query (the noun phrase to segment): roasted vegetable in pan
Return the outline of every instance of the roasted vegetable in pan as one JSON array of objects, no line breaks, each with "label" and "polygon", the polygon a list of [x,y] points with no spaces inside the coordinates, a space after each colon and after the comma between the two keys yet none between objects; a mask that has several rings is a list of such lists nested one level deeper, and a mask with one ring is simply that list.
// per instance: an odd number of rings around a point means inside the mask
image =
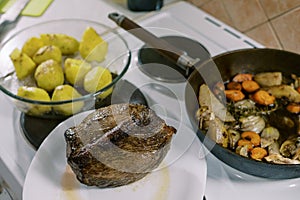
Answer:
[{"label": "roasted vegetable in pan", "polygon": [[[231,116],[234,120],[229,121],[222,118],[214,110],[220,110],[220,103],[216,103],[216,98],[205,84],[200,86],[199,97],[199,101],[200,107],[196,114],[200,122],[199,127],[207,132],[207,135],[222,147],[227,148],[242,156],[252,158],[252,159],[267,162],[285,164],[300,164],[300,93],[296,90],[299,86],[299,78],[294,75],[288,78],[284,78],[281,72],[264,72],[257,74],[238,74],[225,84],[224,92],[227,98],[226,109],[227,116]],[[294,82],[289,82],[285,80],[294,80]]]}]

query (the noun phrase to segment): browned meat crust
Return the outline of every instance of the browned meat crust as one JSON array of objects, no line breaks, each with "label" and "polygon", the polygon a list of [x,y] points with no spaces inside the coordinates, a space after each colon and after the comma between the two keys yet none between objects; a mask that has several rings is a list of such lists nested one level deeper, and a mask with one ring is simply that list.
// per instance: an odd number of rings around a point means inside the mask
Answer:
[{"label": "browned meat crust", "polygon": [[67,129],[65,133],[65,138],[67,145],[66,153],[67,155],[67,161],[81,183],[92,186],[96,186],[101,188],[122,186],[137,181],[145,176],[159,165],[166,155],[169,149],[172,136],[176,131],[174,127],[169,126],[150,109],[143,105],[131,104],[117,104],[98,109],[86,117],[78,126]]}]

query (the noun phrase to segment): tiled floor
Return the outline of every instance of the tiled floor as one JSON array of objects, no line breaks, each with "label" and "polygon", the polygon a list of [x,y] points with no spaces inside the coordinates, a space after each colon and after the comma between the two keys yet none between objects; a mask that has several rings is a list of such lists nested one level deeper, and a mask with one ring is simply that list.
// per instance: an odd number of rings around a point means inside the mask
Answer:
[{"label": "tiled floor", "polygon": [[272,48],[282,49],[293,52],[300,53],[300,0],[186,0],[214,16],[225,23],[244,33],[267,47]]}]

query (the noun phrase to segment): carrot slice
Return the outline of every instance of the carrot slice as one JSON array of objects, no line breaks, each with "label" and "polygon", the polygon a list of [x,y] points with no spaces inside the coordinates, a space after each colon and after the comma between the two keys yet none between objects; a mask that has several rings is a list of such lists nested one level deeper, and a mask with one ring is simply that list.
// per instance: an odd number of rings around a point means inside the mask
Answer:
[{"label": "carrot slice", "polygon": [[227,98],[231,100],[236,102],[237,101],[241,100],[245,98],[245,95],[239,90],[225,90],[225,94]]},{"label": "carrot slice", "polygon": [[275,97],[271,95],[267,92],[263,90],[258,90],[260,91],[255,92],[252,97],[255,102],[262,105],[269,105],[274,104],[275,101]]},{"label": "carrot slice", "polygon": [[247,80],[243,82],[242,83],[242,87],[246,92],[251,93],[257,91],[260,87],[258,83],[252,80]]},{"label": "carrot slice", "polygon": [[242,89],[242,85],[240,83],[236,82],[232,82],[234,81],[230,82],[226,85],[228,90],[241,90]]},{"label": "carrot slice", "polygon": [[292,113],[297,113],[295,114],[300,113],[300,105],[296,103],[290,103],[286,108],[288,111]]},{"label": "carrot slice", "polygon": [[238,75],[234,76],[233,81],[236,82],[242,82],[248,80],[252,80],[253,76],[252,74],[245,74],[241,73],[243,74],[236,74]]}]

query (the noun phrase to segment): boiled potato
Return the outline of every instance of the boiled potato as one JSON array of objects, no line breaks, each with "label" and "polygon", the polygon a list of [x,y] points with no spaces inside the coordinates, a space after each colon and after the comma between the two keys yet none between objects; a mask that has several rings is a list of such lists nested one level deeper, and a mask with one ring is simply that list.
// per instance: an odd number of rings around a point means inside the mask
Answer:
[{"label": "boiled potato", "polygon": [[18,48],[14,49],[10,55],[10,59],[12,60],[15,70],[17,78],[21,80],[22,79],[33,73],[36,67],[36,63],[25,53],[22,53]]},{"label": "boiled potato", "polygon": [[38,64],[39,64],[47,60],[52,59],[59,63],[61,63],[62,58],[62,54],[59,48],[53,45],[47,45],[38,49],[38,51],[34,54],[33,59],[34,62]]},{"label": "boiled potato", "polygon": [[42,38],[32,37],[28,39],[24,44],[22,48],[22,52],[27,54],[28,56],[32,58],[33,56],[38,50],[40,48],[45,45],[44,44],[43,41],[40,39]]},{"label": "boiled potato", "polygon": [[73,85],[81,85],[83,81],[84,77],[89,70],[91,69],[91,65],[88,63],[82,60],[70,58],[67,58],[65,61],[64,66],[65,76],[67,81]]},{"label": "boiled potato", "polygon": [[78,51],[79,46],[79,42],[74,38],[65,34],[61,34],[57,33],[58,34],[42,34],[40,35],[43,42],[47,45],[54,45],[58,47],[61,51],[63,55],[68,55],[73,54]]},{"label": "boiled potato", "polygon": [[108,43],[102,39],[100,35],[91,27],[88,27],[84,32],[82,38],[82,40],[79,45],[79,50],[81,57],[87,60],[88,61],[96,61],[101,62],[104,60],[108,50]]},{"label": "boiled potato", "polygon": [[64,82],[64,75],[63,70],[61,66],[57,61],[50,59],[40,64],[36,69],[35,74],[34,72],[34,77],[37,83],[38,87],[42,88],[49,92],[55,89],[58,85],[62,85]]},{"label": "boiled potato", "polygon": [[[99,66],[94,68],[86,74],[85,78],[84,79],[84,89],[87,91],[91,93],[95,92],[103,88],[112,82],[112,76],[109,70],[105,68]],[[99,95],[100,98],[104,98],[108,96],[108,95],[112,93],[112,87],[107,90]]]},{"label": "boiled potato", "polygon": [[[61,85],[56,87],[52,95],[52,101],[57,101],[68,100],[77,98],[81,97],[81,95],[76,89],[69,85]],[[82,108],[84,104],[81,100],[80,102],[75,102],[58,105],[53,106],[53,109],[58,113],[65,115],[71,115],[76,113],[80,111]]]},{"label": "boiled potato", "polygon": [[[47,92],[43,89],[35,87],[20,86],[18,89],[17,95],[21,97],[33,100],[44,101],[50,101],[50,97]],[[51,106],[47,105],[37,105],[29,104],[24,107],[23,103],[22,106],[21,110],[27,110],[28,115],[29,114],[36,115],[41,115],[43,114],[51,111]],[[20,104],[16,106],[21,106],[21,104]]]}]

